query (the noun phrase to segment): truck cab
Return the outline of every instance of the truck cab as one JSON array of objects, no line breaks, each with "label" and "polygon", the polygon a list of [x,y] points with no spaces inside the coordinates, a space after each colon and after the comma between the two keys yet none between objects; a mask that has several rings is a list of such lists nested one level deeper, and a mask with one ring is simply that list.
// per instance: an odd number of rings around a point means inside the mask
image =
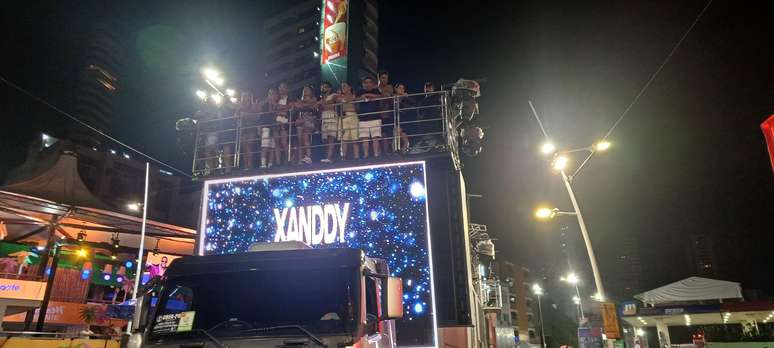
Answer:
[{"label": "truck cab", "polygon": [[148,347],[287,347],[296,346],[349,347],[395,347],[394,320],[403,316],[401,278],[390,277],[385,260],[368,258],[362,250],[349,248],[312,249],[299,242],[254,244],[249,252],[225,255],[191,256],[175,260],[166,271],[164,278],[157,278],[139,294],[128,345],[133,348]]}]

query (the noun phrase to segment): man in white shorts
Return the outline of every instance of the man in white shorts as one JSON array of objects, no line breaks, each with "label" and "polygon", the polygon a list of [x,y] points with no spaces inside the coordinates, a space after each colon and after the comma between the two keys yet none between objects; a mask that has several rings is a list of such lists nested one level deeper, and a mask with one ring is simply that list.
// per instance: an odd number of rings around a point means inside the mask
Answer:
[{"label": "man in white shorts", "polygon": [[363,140],[363,150],[364,158],[368,158],[369,154],[369,149],[370,143],[373,143],[373,152],[375,157],[379,157],[381,153],[380,149],[380,145],[382,121],[380,111],[380,101],[368,101],[381,96],[374,79],[371,76],[363,78],[362,88],[357,95],[360,99],[365,101],[359,104],[360,108],[359,117],[359,127],[358,131],[360,139]]}]

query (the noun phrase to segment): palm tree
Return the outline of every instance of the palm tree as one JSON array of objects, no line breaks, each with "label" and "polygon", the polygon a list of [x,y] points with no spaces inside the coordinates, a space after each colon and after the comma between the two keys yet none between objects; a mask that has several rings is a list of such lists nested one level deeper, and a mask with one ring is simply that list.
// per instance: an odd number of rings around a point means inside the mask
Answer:
[{"label": "palm tree", "polygon": [[85,322],[87,327],[85,331],[91,332],[90,326],[98,320],[99,310],[97,306],[89,305],[84,305],[80,310],[80,318]]}]

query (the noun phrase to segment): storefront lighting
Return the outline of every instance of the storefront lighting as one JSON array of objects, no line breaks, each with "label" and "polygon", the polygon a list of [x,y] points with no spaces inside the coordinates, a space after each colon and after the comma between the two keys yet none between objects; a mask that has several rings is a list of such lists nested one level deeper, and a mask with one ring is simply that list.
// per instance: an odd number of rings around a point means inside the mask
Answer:
[{"label": "storefront lighting", "polygon": [[111,275],[109,274],[104,274],[103,276],[103,280],[108,281],[111,279]]},{"label": "storefront lighting", "polygon": [[82,248],[76,251],[77,256],[83,258],[87,257],[88,255],[88,251],[86,249]]}]

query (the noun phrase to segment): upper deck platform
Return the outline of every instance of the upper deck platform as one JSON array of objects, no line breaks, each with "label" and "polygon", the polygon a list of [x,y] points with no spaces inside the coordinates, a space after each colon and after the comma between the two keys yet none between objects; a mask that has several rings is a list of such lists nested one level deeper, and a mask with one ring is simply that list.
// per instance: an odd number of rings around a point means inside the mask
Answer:
[{"label": "upper deck platform", "polygon": [[409,160],[439,156],[450,156],[455,168],[460,169],[460,135],[462,126],[466,121],[465,113],[470,112],[470,102],[475,105],[475,98],[465,98],[456,89],[355,100],[334,97],[325,102],[320,100],[303,102],[289,101],[284,105],[266,102],[242,105],[235,103],[217,106],[206,106],[196,113],[191,124],[194,132],[192,174],[196,179],[303,171]]}]

